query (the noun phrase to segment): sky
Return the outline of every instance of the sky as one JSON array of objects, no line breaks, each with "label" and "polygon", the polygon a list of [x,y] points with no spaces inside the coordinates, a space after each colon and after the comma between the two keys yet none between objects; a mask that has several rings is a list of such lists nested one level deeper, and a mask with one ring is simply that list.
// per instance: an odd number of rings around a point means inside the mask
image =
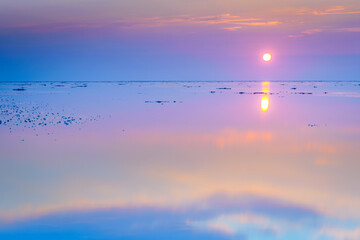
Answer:
[{"label": "sky", "polygon": [[[244,1],[226,0],[166,0],[102,0],[65,0],[61,1],[31,0],[1,0],[0,5],[0,81],[229,81],[254,80],[259,81],[282,80],[309,80],[350,81],[359,80],[360,72],[360,2],[356,0],[337,1],[303,0],[284,1],[248,0]],[[262,62],[262,55],[266,52],[272,53],[274,59],[268,63]]]}]

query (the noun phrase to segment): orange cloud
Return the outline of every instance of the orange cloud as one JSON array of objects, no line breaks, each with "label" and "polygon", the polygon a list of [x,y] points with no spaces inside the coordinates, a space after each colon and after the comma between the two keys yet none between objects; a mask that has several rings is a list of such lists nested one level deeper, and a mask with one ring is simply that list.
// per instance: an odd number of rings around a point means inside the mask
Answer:
[{"label": "orange cloud", "polygon": [[317,33],[322,32],[324,31],[321,29],[310,29],[308,30],[303,31],[300,33],[305,34],[307,34],[308,35]]},{"label": "orange cloud", "polygon": [[342,32],[360,32],[360,27],[352,27],[348,28],[338,28],[337,31]]},{"label": "orange cloud", "polygon": [[244,27],[240,26],[235,26],[233,27],[223,28],[230,31],[235,31],[239,29],[242,29]]},{"label": "orange cloud", "polygon": [[293,38],[298,38],[302,37],[306,35],[310,35],[323,32],[348,32],[353,33],[360,32],[360,27],[350,27],[348,28],[336,28],[318,29],[311,29],[305,30],[303,31],[299,34],[288,35],[288,37]]},{"label": "orange cloud", "polygon": [[243,18],[239,16],[235,16],[230,14],[219,14],[221,15],[207,16],[195,17],[187,15],[183,15],[174,17],[156,17],[140,19],[132,20],[121,20],[116,22],[121,23],[129,23],[130,27],[136,26],[151,27],[173,25],[194,25],[198,24],[215,25],[232,25],[223,27],[223,29],[234,31],[235,30],[241,29],[245,26],[272,26],[281,24],[282,22],[274,20],[273,21],[269,21],[259,18]]},{"label": "orange cloud", "polygon": [[344,6],[335,6],[324,10],[320,10],[308,9],[307,8],[298,10],[297,13],[299,15],[313,14],[314,15],[334,15],[353,14],[359,14],[360,12],[360,11],[351,11],[347,10]]}]

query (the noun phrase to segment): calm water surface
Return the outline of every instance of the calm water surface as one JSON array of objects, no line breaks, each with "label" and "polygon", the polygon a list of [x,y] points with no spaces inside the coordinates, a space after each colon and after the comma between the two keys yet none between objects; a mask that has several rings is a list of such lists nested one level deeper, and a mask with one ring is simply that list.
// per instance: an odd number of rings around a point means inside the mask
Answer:
[{"label": "calm water surface", "polygon": [[1,83],[0,91],[0,239],[222,239],[360,239],[360,82],[180,82],[58,83]]}]

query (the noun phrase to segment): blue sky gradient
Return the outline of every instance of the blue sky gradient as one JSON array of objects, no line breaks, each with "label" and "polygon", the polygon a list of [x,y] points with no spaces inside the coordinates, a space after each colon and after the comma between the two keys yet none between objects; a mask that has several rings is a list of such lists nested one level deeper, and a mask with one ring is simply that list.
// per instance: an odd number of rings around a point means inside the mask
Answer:
[{"label": "blue sky gradient", "polygon": [[[263,0],[238,2],[230,0],[224,1],[220,4],[216,1],[190,3],[176,0],[165,3],[158,1],[112,1],[56,1],[49,2],[37,1],[16,3],[4,0],[0,5],[0,81],[147,81],[156,80],[181,81],[278,80],[360,80],[360,45],[360,3],[352,0],[343,1],[340,6],[336,1],[321,2],[317,1],[294,1],[288,4],[278,0],[270,4]],[[274,60],[267,65],[260,61],[264,52],[271,52]]]}]

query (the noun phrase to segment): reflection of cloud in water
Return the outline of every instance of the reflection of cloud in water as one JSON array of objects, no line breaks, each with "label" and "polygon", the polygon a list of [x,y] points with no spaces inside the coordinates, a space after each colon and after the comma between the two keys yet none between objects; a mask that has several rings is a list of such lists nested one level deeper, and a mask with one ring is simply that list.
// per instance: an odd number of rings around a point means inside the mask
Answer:
[{"label": "reflection of cloud in water", "polygon": [[218,147],[219,148],[230,147],[235,145],[248,144],[258,142],[270,142],[273,138],[272,132],[263,132],[253,131],[239,132],[233,129],[227,129],[222,131],[218,134],[193,134],[175,133],[173,134],[157,132],[147,133],[142,132],[134,141],[138,141],[149,144],[163,143],[181,145],[195,144],[197,145],[210,144]]},{"label": "reflection of cloud in water", "polygon": [[[116,239],[122,236],[131,236],[138,239],[168,239],[169,234],[177,239],[209,238],[215,231],[227,229],[231,235],[248,237],[255,233],[264,237],[270,237],[276,234],[285,234],[295,230],[288,226],[295,226],[304,230],[308,230],[308,224],[322,217],[318,212],[304,206],[280,200],[254,195],[228,195],[218,194],[189,204],[177,207],[145,206],[131,206],[86,210],[76,210],[51,213],[33,218],[27,218],[20,220],[0,223],[0,229],[8,229],[0,232],[0,236],[10,236],[16,233],[24,239],[30,239],[35,236],[50,236],[55,233],[62,238],[68,237],[71,231],[76,230],[77,234],[71,239],[82,239],[90,233],[93,237],[104,236],[108,239]],[[227,235],[219,235],[214,239],[227,239]],[[32,234],[27,235],[34,226],[37,230],[31,230]]]}]

